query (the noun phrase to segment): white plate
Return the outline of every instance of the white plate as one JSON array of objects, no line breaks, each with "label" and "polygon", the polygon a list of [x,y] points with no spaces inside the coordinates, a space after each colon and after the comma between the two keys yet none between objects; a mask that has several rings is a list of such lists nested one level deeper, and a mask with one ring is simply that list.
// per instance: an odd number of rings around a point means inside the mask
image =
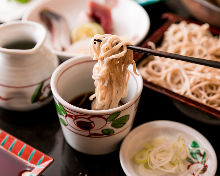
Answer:
[{"label": "white plate", "polygon": [[24,12],[26,10],[41,0],[31,0],[27,3],[21,3],[17,2],[14,0],[0,0],[0,22],[6,22],[14,20],[21,19]]},{"label": "white plate", "polygon": [[197,131],[188,126],[185,125],[180,123],[169,121],[152,121],[154,122],[149,122],[142,125],[138,127],[131,131],[127,137],[124,140],[121,146],[120,151],[120,161],[123,169],[127,176],[140,176],[140,175],[135,168],[135,164],[133,160],[133,158],[134,154],[141,150],[146,143],[146,141],[148,141],[154,138],[155,137],[162,135],[172,136],[174,137],[179,134],[183,135],[184,139],[185,139],[186,145],[190,145],[193,141],[197,141],[197,142],[200,146],[200,148],[205,148],[208,152],[209,157],[206,163],[208,166],[208,170],[202,175],[200,176],[214,176],[216,172],[217,166],[217,158],[215,152],[213,148],[207,139]]},{"label": "white plate", "polygon": [[[132,0],[118,0],[117,4],[112,10],[113,28],[112,33],[124,37],[133,44],[136,45],[142,41],[145,37],[149,30],[150,26],[150,22],[149,17],[146,11],[139,4]],[[37,22],[42,24],[42,23],[39,17],[39,14],[42,9],[49,9],[65,17],[69,25],[70,29],[74,29],[79,22],[77,20],[79,17],[80,12],[85,11],[88,7],[88,1],[84,0],[44,0],[43,2],[33,7],[26,12],[22,20],[28,20]],[[54,50],[53,48],[49,46],[49,42],[46,42],[50,49],[57,55],[63,58],[69,58],[80,54],[80,52],[68,53]],[[85,54],[90,54],[88,53],[82,53]]]}]

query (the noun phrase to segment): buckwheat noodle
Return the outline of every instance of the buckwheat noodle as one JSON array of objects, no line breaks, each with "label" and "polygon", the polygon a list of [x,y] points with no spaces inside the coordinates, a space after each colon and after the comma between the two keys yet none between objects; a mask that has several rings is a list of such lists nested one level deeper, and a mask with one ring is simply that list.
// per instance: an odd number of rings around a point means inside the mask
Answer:
[{"label": "buckwheat noodle", "polygon": [[[143,77],[152,82],[169,89],[175,92],[220,110],[220,70],[213,68],[205,66],[198,65],[182,61],[178,61],[155,56],[151,56],[152,60],[147,59],[142,62],[139,67],[139,70]],[[164,38],[161,45],[158,49],[159,50],[189,56],[201,58],[209,60],[220,61],[220,40],[218,37],[214,37],[208,30],[209,26],[208,24],[199,25],[190,23],[188,24],[183,21],[182,23],[176,24],[171,25],[165,33]],[[148,44],[152,47],[155,48],[155,46],[152,42]]]},{"label": "buckwheat noodle", "polygon": [[170,175],[174,175],[172,174],[178,175],[186,171],[186,168],[185,161],[188,156],[187,146],[186,146],[184,138],[180,135],[177,140],[172,140],[171,138],[164,136],[159,136],[150,141],[139,151],[135,154],[133,158],[135,162],[138,166],[138,170],[140,173],[140,175],[150,175],[146,173],[150,171],[156,171],[154,172],[156,173],[151,175],[164,176],[168,174],[166,173],[170,173]]},{"label": "buckwheat noodle", "polygon": [[[90,98],[90,100],[95,99],[92,104],[92,109],[97,110],[101,110],[114,108],[118,106],[121,99],[127,96],[127,86],[129,78],[128,66],[133,63],[133,69],[136,74],[136,65],[133,59],[133,51],[127,49],[128,42],[121,41],[119,37],[115,35],[106,34],[104,35],[95,35],[92,39],[90,45],[90,49],[93,59],[99,61],[94,65],[92,78],[94,79],[95,88],[95,92]],[[99,39],[103,42],[95,42],[94,39]]]}]

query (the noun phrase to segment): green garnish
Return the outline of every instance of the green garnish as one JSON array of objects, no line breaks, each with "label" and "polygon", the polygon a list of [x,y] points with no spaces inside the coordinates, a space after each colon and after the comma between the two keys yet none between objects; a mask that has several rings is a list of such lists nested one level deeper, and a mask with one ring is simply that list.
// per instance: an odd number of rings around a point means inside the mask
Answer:
[{"label": "green garnish", "polygon": [[[14,1],[24,4],[29,2],[31,0],[14,0]],[[10,1],[12,0],[8,0]]]},{"label": "green garnish", "polygon": [[30,1],[28,0],[14,0],[20,3],[28,3]]}]

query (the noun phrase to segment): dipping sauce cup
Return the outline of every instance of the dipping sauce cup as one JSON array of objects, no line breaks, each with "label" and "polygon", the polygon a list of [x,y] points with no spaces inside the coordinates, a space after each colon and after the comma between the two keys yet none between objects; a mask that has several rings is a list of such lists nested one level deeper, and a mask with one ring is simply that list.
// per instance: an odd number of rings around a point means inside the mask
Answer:
[{"label": "dipping sauce cup", "polygon": [[94,81],[92,78],[93,65],[97,62],[89,56],[82,56],[78,57],[75,57],[64,62],[55,70],[52,76],[51,83],[52,92],[53,94],[58,115],[64,136],[68,144],[75,149],[83,153],[98,155],[110,153],[117,149],[121,141],[128,133],[131,129],[138,105],[143,86],[142,76],[134,74],[132,64],[129,68],[130,76],[128,83],[128,92],[127,97],[122,100],[123,104],[119,107],[107,110],[92,110],[84,109],[74,106],[69,103],[72,99],[84,93],[93,91],[95,90]]}]

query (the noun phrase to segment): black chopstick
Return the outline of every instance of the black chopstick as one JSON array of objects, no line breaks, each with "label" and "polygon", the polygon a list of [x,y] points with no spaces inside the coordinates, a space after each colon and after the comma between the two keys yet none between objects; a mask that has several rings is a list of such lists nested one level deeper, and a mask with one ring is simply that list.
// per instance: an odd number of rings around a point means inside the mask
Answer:
[{"label": "black chopstick", "polygon": [[179,60],[193,63],[207,66],[220,69],[220,62],[209,60],[202,59],[193,57],[185,56],[171,53],[155,50],[148,48],[144,48],[131,45],[127,45],[127,48],[132,50],[136,52],[143,53],[149,53],[153,55],[167,58]]},{"label": "black chopstick", "polygon": [[[178,60],[189,62],[193,63],[207,66],[220,69],[220,62],[208,60],[192,57],[180,55],[172,53],[165,52],[152,49],[148,48],[144,48],[132,45],[127,45],[127,48],[133,50],[134,52],[150,54],[157,56],[173,59]],[[102,40],[98,39],[94,39],[94,42],[102,42]]]}]

